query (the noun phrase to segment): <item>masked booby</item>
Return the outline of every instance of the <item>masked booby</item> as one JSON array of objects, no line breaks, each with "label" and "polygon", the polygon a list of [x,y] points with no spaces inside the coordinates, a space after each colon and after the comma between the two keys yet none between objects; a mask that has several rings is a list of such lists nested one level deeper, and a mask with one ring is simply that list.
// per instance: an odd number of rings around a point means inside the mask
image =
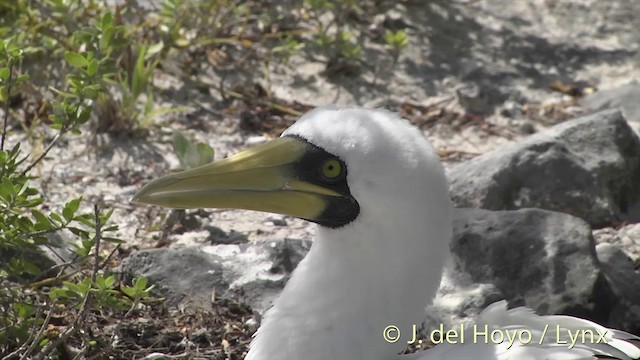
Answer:
[{"label": "masked booby", "polygon": [[[419,360],[442,359],[594,359],[598,356],[623,359],[640,358],[640,350],[631,343],[640,340],[632,335],[608,329],[588,321],[566,316],[538,316],[526,308],[507,310],[505,301],[493,304],[480,314],[477,325],[487,325],[488,330],[529,332],[533,340],[509,342],[478,338],[469,333],[465,341],[450,342],[410,355],[397,355],[406,347],[407,339],[393,341],[385,332],[392,326],[399,330],[410,329],[424,317],[425,306],[432,300],[438,288],[449,251],[449,241],[452,235],[452,209],[444,170],[432,147],[419,130],[393,113],[382,110],[326,107],[310,111],[283,133],[282,137],[213,163],[153,180],[136,193],[133,201],[175,208],[237,208],[286,214],[317,223],[316,238],[308,254],[300,263],[254,336],[246,360]],[[547,324],[565,330],[590,330],[606,339],[597,343],[578,342],[571,348],[561,339],[539,339]]]}]

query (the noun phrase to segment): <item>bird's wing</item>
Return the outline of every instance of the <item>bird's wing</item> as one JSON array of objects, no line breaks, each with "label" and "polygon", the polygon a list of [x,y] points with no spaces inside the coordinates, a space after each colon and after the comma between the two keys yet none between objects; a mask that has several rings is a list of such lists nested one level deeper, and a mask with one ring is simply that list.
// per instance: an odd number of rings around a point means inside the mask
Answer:
[{"label": "bird's wing", "polygon": [[574,317],[561,315],[539,316],[530,309],[523,307],[507,310],[507,301],[499,301],[486,308],[479,316],[475,324],[465,328],[464,341],[458,336],[449,341],[445,338],[443,342],[431,349],[413,354],[400,356],[400,360],[445,360],[449,359],[504,360],[559,360],[614,359],[629,360],[640,359],[640,337],[622,331],[609,329],[590,321]]}]

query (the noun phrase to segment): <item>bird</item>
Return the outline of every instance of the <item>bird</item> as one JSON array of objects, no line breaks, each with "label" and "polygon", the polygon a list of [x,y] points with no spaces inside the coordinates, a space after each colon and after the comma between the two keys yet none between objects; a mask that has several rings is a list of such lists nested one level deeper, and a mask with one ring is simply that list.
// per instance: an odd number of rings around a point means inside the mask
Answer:
[{"label": "bird", "polygon": [[[412,330],[424,317],[425,308],[436,295],[450,251],[453,210],[444,168],[433,147],[420,130],[395,113],[383,109],[325,106],[307,112],[277,138],[201,167],[164,176],[151,181],[136,193],[131,201],[173,208],[235,208],[283,214],[317,223],[315,239],[306,257],[300,262],[254,335],[246,360],[271,360],[294,359],[316,360],[547,359],[578,359],[615,358],[627,360],[640,358],[640,338],[621,331],[609,329],[589,321],[564,315],[540,316],[524,307],[509,309],[505,301],[494,303],[480,313],[473,327],[460,328],[455,339],[441,337],[439,346],[410,354],[400,355],[412,339]],[[583,334],[597,336],[597,340],[568,342]],[[532,337],[509,341],[511,333]],[[503,339],[488,336],[493,332],[503,335]],[[544,339],[545,326],[550,332]]]}]

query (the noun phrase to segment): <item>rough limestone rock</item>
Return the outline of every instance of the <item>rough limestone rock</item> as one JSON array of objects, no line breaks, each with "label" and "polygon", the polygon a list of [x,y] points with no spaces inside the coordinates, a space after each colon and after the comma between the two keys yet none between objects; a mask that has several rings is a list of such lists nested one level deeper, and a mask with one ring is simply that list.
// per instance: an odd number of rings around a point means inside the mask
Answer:
[{"label": "rough limestone rock", "polygon": [[[454,238],[452,242],[452,260],[434,303],[427,311],[427,329],[443,323],[449,327],[472,319],[484,308],[495,301],[507,299],[512,306],[527,305],[542,314],[563,313],[583,317],[625,330],[638,332],[637,326],[640,322],[639,303],[640,275],[635,273],[627,258],[608,248],[599,249],[598,253],[602,266],[596,257],[590,226],[580,219],[567,214],[537,209],[523,209],[515,211],[491,211],[479,209],[457,209],[454,224]],[[216,297],[232,296],[240,290],[245,300],[259,313],[264,313],[284,286],[290,274],[310,248],[312,242],[290,239],[248,243],[145,250],[134,253],[123,264],[123,271],[130,276],[145,276],[155,285],[160,295],[166,297],[169,304],[189,302],[208,306],[214,291]]]},{"label": "rough limestone rock", "polygon": [[599,91],[585,97],[580,101],[583,107],[591,111],[598,111],[606,109],[612,109],[619,108],[632,128],[640,135],[640,83],[634,81],[624,86],[608,90]]},{"label": "rough limestone rock", "polygon": [[596,245],[596,252],[603,272],[610,285],[615,296],[614,302],[607,322],[609,326],[616,328],[625,329],[636,334],[640,333],[640,272],[635,270],[632,260],[619,248],[611,244],[604,243]]},{"label": "rough limestone rock", "polygon": [[158,294],[166,298],[168,304],[193,303],[198,306],[208,306],[213,298],[233,296],[240,291],[244,300],[258,312],[264,312],[283,287],[290,274],[312,245],[309,241],[286,239],[284,240],[268,240],[243,244],[223,244],[207,246],[142,250],[134,253],[123,262],[121,271],[129,277],[143,276],[156,286]]},{"label": "rough limestone rock", "polygon": [[619,110],[609,110],[572,120],[531,136],[523,141],[480,156],[453,168],[449,175],[452,198],[456,207],[474,207],[492,210],[509,210],[523,208],[540,208],[568,213],[582,218],[596,228],[605,226],[615,221],[639,219],[637,205],[640,194],[640,139],[629,127]]},{"label": "rough limestone rock", "polygon": [[[596,257],[594,242],[589,225],[580,219],[567,214],[537,209],[523,209],[515,211],[491,211],[479,209],[457,209],[454,224],[454,237],[451,245],[452,261],[433,306],[428,309],[429,317],[427,324],[444,322],[453,326],[467,316],[473,317],[489,304],[500,299],[506,299],[511,306],[526,305],[541,314],[567,314],[590,319],[607,325],[617,298]],[[634,330],[628,326],[621,326],[626,330]]]}]

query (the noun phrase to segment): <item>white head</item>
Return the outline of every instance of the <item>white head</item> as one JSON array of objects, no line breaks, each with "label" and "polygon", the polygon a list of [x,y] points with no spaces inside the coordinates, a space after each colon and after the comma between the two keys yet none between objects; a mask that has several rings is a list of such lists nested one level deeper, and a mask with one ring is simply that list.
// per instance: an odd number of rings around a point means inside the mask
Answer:
[{"label": "white head", "polygon": [[[444,171],[433,150],[420,131],[393,113],[359,108],[319,108],[305,115],[286,131],[281,138],[204,167],[164,177],[149,184],[135,196],[138,201],[174,207],[233,207],[283,213],[311,220],[319,224],[317,236],[310,252],[300,264],[258,331],[247,360],[298,359],[315,360],[392,359],[406,344],[412,324],[421,322],[424,309],[436,292],[448,251],[448,241],[451,235],[451,206]],[[383,329],[393,324],[405,333],[399,342],[391,345],[383,339]]]},{"label": "white head", "polygon": [[[346,108],[327,107],[316,109],[306,114],[293,125],[284,132],[282,136],[298,136],[342,160],[346,164],[347,183],[352,195],[360,205],[360,214],[382,222],[386,226],[392,216],[402,211],[404,216],[408,216],[407,212],[414,212],[420,209],[433,209],[433,204],[446,204],[448,200],[448,187],[442,166],[432,147],[417,128],[394,113],[384,110],[374,110],[359,108]],[[435,220],[440,221],[447,220],[448,212],[441,208],[439,212],[443,216],[439,220],[437,214],[420,213],[416,215],[426,221],[428,215]],[[363,220],[360,216],[355,222]]]}]

